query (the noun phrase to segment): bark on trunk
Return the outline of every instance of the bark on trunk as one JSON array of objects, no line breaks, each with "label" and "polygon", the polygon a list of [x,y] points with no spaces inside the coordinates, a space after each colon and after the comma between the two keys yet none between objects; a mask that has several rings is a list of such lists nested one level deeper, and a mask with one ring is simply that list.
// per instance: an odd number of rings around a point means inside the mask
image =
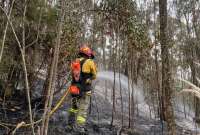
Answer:
[{"label": "bark on trunk", "polygon": [[159,4],[160,20],[160,39],[161,49],[162,67],[162,91],[164,102],[164,111],[168,128],[168,134],[171,135],[176,135],[175,122],[174,117],[173,108],[171,100],[172,94],[172,90],[170,86],[171,79],[170,64],[169,55],[170,57],[169,51],[169,47],[167,39],[168,39],[167,34],[167,0],[159,0]]},{"label": "bark on trunk", "polygon": [[59,1],[59,3],[61,6],[60,20],[59,21],[57,35],[56,43],[54,51],[54,55],[53,57],[52,64],[50,72],[50,79],[49,81],[47,98],[45,102],[45,110],[44,110],[42,126],[41,133],[43,135],[47,135],[48,133],[48,128],[50,115],[48,114],[50,113],[53,99],[54,91],[56,86],[57,70],[59,55],[61,39],[62,29],[63,24],[64,20],[65,12],[65,1]]}]

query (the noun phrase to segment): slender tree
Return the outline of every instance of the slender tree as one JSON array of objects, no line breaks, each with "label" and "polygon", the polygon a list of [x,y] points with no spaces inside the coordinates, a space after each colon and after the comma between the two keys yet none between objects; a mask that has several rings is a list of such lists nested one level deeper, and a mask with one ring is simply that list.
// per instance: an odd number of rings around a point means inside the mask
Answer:
[{"label": "slender tree", "polygon": [[174,116],[173,107],[171,99],[172,95],[172,90],[170,85],[171,85],[170,83],[172,79],[171,78],[170,62],[169,58],[170,56],[169,52],[169,48],[167,32],[167,0],[159,0],[159,4],[160,22],[160,39],[161,49],[162,67],[162,91],[164,103],[164,107],[163,109],[166,119],[167,122],[169,135],[176,135],[175,123]]}]

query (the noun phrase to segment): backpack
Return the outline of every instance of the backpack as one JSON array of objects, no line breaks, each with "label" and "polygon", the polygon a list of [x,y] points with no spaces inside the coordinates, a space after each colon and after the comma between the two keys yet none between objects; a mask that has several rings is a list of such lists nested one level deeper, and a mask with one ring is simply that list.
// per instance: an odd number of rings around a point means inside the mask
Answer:
[{"label": "backpack", "polygon": [[73,95],[79,95],[80,93],[81,86],[80,86],[82,82],[82,67],[84,63],[87,59],[82,59],[84,60],[75,59],[77,60],[72,61],[71,66],[72,82],[72,83],[70,87],[70,93]]},{"label": "backpack", "polygon": [[82,59],[84,60],[75,59],[77,60],[72,61],[71,66],[71,70],[73,82],[77,83],[81,81],[82,75],[81,76],[82,72],[82,67],[85,62],[87,59]]}]

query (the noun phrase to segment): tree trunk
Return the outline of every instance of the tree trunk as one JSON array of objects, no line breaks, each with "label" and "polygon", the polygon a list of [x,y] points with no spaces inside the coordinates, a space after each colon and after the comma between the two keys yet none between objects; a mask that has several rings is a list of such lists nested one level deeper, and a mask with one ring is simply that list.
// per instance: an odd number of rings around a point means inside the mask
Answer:
[{"label": "tree trunk", "polygon": [[42,93],[43,101],[46,101],[47,99],[48,89],[48,85],[50,81],[50,76],[52,65],[53,65],[52,60],[53,59],[51,53],[47,56],[49,56],[48,63],[49,63],[47,69],[47,74],[46,79],[44,84]]},{"label": "tree trunk", "polygon": [[[116,81],[115,78],[116,78],[116,69],[115,69],[115,62],[113,63],[113,72],[114,72],[114,82],[113,82],[113,91],[112,92],[114,92],[112,93],[112,101],[113,101],[113,106],[112,106],[112,119],[111,119],[111,125],[113,125],[113,122],[114,122],[114,114],[115,114],[115,82]],[[114,60],[115,61],[115,60]]]},{"label": "tree trunk", "polygon": [[[198,41],[196,41],[194,45],[192,45],[192,53],[191,68],[193,85],[194,83],[197,87],[199,85],[196,78],[198,74],[198,70],[196,70],[195,65],[194,61],[195,62],[197,62],[198,56],[197,58],[198,54],[197,56],[198,52],[199,54],[198,47],[197,48],[198,44],[195,44],[198,43],[199,43],[200,39],[200,35],[198,31],[198,22],[197,22],[198,20],[197,19],[199,15],[195,9],[195,2],[193,2],[192,7],[193,7],[192,10],[192,17],[193,17],[192,21],[195,35],[196,35],[196,40]],[[199,98],[195,97],[195,118],[198,122],[200,119],[200,107],[199,109],[200,102]]]},{"label": "tree trunk", "polygon": [[171,79],[170,62],[169,58],[170,54],[169,53],[169,49],[167,33],[167,0],[159,0],[159,4],[160,20],[160,39],[161,49],[162,67],[162,91],[164,103],[164,111],[168,128],[168,134],[171,135],[176,135],[175,122],[174,117],[173,106],[171,100],[172,92],[173,92],[170,85]]},{"label": "tree trunk", "polygon": [[[120,71],[121,67],[121,62],[119,62],[119,77],[118,75],[119,79],[119,83],[120,87],[119,86],[120,91],[120,95],[121,107],[121,122],[123,128],[124,121],[124,117],[123,104],[123,97],[122,90],[121,77],[121,69]],[[120,60],[119,59],[119,61],[120,61]]]},{"label": "tree trunk", "polygon": [[61,40],[62,28],[64,20],[65,12],[65,1],[59,1],[59,3],[61,6],[60,16],[59,21],[57,35],[56,43],[54,51],[54,55],[53,57],[52,64],[50,72],[49,82],[48,87],[48,91],[47,97],[45,103],[45,108],[43,116],[42,126],[41,133],[43,135],[47,135],[48,133],[48,128],[50,115],[48,114],[50,113],[53,99],[53,96],[56,84],[57,70],[59,56],[59,52]]}]

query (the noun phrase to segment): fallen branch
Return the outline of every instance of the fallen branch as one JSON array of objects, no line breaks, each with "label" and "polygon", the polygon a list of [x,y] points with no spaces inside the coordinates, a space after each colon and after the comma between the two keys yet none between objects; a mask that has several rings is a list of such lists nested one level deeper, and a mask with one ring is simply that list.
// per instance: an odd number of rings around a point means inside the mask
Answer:
[{"label": "fallen branch", "polygon": [[200,92],[194,89],[184,89],[181,91],[177,93],[179,94],[188,93],[192,93],[193,94],[200,99]]},{"label": "fallen branch", "polygon": [[6,123],[1,123],[0,121],[0,126],[5,128],[9,130],[11,129],[9,127],[4,124]]},{"label": "fallen branch", "polygon": [[17,124],[16,128],[12,131],[12,135],[14,135],[16,133],[17,129],[18,129],[24,125],[25,123],[23,120],[22,122]]},{"label": "fallen branch", "polygon": [[[49,114],[49,118],[50,117],[56,112],[56,109],[57,111],[60,106],[61,106],[68,95],[69,93],[69,88],[60,99],[57,103],[53,109],[52,108]],[[4,127],[5,128],[10,129],[7,127],[16,127],[17,125],[16,124],[12,124],[0,122],[0,126]],[[42,123],[42,119],[40,119],[36,121],[35,122],[26,124],[25,123],[20,127],[28,127],[32,125],[33,123],[35,125],[40,123],[41,121]]]},{"label": "fallen branch", "polygon": [[192,89],[183,89],[182,91],[178,92],[178,96],[179,94],[188,93],[192,93],[193,94],[200,99],[200,92],[196,91],[198,90]]},{"label": "fallen branch", "polygon": [[195,85],[192,83],[188,81],[183,79],[178,79],[184,82],[190,86],[194,89],[198,91],[199,92],[200,92],[200,88]]},{"label": "fallen branch", "polygon": [[[18,125],[16,124],[12,124],[1,122],[0,121],[0,126],[4,127],[8,129],[10,129],[7,127],[16,127]],[[32,124],[36,125],[34,124],[38,124],[43,120],[41,119],[38,120],[32,123],[27,123],[26,125],[26,122],[23,126],[22,124],[22,127],[28,127],[32,125]]]}]

